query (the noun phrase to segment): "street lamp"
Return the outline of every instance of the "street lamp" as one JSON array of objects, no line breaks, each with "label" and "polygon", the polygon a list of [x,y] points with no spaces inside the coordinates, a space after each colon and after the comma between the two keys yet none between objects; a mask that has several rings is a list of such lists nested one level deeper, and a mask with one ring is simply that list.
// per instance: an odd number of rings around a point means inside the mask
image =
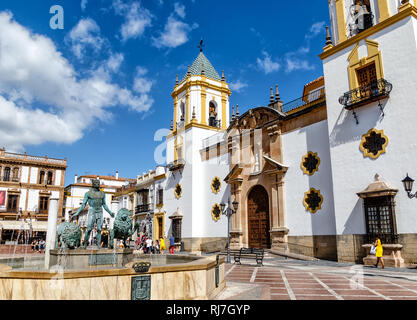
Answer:
[{"label": "street lamp", "polygon": [[405,191],[407,192],[408,196],[410,199],[415,198],[417,197],[417,192],[414,194],[411,193],[413,186],[414,180],[408,176],[408,172],[406,178],[402,180],[402,182],[404,186]]},{"label": "street lamp", "polygon": [[239,203],[236,200],[232,202],[232,207],[230,207],[230,202],[229,200],[228,207],[229,208],[226,208],[226,204],[222,203],[220,205],[223,216],[224,214],[228,219],[228,234],[227,232],[228,239],[227,258],[227,263],[230,263],[230,222],[232,215],[236,213],[238,208]]}]

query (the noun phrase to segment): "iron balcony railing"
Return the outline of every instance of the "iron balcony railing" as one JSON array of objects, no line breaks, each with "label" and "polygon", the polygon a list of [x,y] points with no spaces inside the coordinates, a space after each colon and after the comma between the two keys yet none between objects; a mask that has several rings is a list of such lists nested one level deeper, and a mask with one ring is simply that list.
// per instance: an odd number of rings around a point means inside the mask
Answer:
[{"label": "iron balcony railing", "polygon": [[153,207],[152,204],[141,204],[136,206],[135,211],[136,214],[141,213],[153,211],[152,210]]},{"label": "iron balcony railing", "polygon": [[325,88],[320,88],[313,91],[312,91],[307,95],[305,95],[299,98],[284,104],[283,105],[283,113],[287,113],[293,110],[309,105],[311,106],[316,104],[318,102],[325,98]]},{"label": "iron balcony railing", "polygon": [[389,97],[390,92],[391,92],[393,87],[391,83],[384,79],[379,79],[379,80],[371,82],[370,83],[360,87],[347,92],[339,98],[339,103],[343,105],[346,109],[350,110],[356,107],[363,105],[368,104],[375,101]]},{"label": "iron balcony railing", "polygon": [[211,127],[220,128],[221,130],[222,124],[221,120],[209,119],[209,126]]},{"label": "iron balcony railing", "polygon": [[178,159],[168,164],[167,167],[170,171],[174,171],[179,170],[183,168],[184,168],[185,164],[185,160],[183,159]]}]

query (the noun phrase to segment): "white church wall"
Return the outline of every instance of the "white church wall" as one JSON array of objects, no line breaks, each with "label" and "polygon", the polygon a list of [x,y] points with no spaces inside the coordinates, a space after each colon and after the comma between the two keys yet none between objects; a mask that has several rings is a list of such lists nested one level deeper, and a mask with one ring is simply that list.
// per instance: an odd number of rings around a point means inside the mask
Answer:
[{"label": "white church wall", "polygon": [[[417,216],[415,212],[415,203],[406,196],[401,181],[405,176],[407,172],[413,177],[417,177],[417,143],[413,136],[413,130],[417,121],[415,110],[417,79],[417,67],[415,63],[417,59],[416,40],[416,23],[414,18],[407,18],[373,35],[369,39],[378,42],[382,56],[385,79],[393,84],[393,89],[388,100],[382,102],[385,114],[383,118],[377,102],[356,109],[360,124],[356,124],[351,112],[345,111],[338,101],[339,97],[349,90],[349,86],[347,73],[348,57],[354,45],[324,60],[324,72],[326,84],[326,93],[330,146],[332,162],[337,234],[362,234],[366,232],[365,225],[363,204],[356,194],[364,189],[373,181],[376,173],[393,187],[399,190],[396,199],[396,212],[398,233],[417,233]],[[375,160],[365,158],[359,148],[361,136],[367,133],[370,128],[383,129],[385,134],[389,139],[386,153]],[[362,45],[359,54],[359,58],[363,58]]]},{"label": "white church wall", "polygon": [[20,179],[22,183],[28,183],[29,181],[29,167],[27,166],[22,166],[21,177],[21,179]]},{"label": "white church wall", "polygon": [[[290,231],[289,236],[330,235],[335,234],[335,221],[333,195],[331,176],[331,166],[329,150],[328,137],[327,121],[322,121],[312,125],[287,133],[283,135],[283,156],[284,164],[289,167],[285,177],[285,199],[287,226]],[[323,197],[322,209],[313,214],[307,211],[303,203],[304,194],[309,191],[310,187],[320,191]],[[309,151],[317,153],[320,160],[319,170],[311,176],[304,174],[301,168],[302,157],[306,155]]]}]

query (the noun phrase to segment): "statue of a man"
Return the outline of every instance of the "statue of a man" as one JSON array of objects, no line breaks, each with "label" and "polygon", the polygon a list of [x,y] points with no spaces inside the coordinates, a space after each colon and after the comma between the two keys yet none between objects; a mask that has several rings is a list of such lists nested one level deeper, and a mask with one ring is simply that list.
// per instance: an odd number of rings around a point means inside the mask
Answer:
[{"label": "statue of a man", "polygon": [[82,205],[75,214],[71,216],[71,219],[78,216],[80,212],[84,209],[87,203],[89,204],[87,229],[85,233],[84,242],[84,248],[86,248],[90,234],[93,228],[94,222],[97,221],[97,235],[96,237],[98,246],[101,246],[101,232],[103,220],[103,214],[102,207],[109,213],[111,217],[114,217],[115,215],[107,206],[105,202],[105,193],[100,190],[100,181],[95,179],[92,182],[92,187],[89,191],[85,193],[84,199]]}]

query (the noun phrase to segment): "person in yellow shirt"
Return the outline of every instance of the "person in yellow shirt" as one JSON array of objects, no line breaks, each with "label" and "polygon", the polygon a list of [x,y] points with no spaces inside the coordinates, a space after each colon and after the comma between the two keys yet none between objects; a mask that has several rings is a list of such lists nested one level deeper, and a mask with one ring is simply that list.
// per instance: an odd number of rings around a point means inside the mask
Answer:
[{"label": "person in yellow shirt", "polygon": [[160,240],[160,250],[161,254],[164,254],[165,248],[166,250],[165,246],[165,242],[163,236]]},{"label": "person in yellow shirt", "polygon": [[378,267],[378,265],[379,261],[380,261],[382,265],[382,269],[384,269],[384,262],[382,257],[383,253],[383,247],[380,239],[378,238],[376,238],[374,245],[376,247],[376,251],[375,256],[376,254],[377,261],[375,266]]}]

